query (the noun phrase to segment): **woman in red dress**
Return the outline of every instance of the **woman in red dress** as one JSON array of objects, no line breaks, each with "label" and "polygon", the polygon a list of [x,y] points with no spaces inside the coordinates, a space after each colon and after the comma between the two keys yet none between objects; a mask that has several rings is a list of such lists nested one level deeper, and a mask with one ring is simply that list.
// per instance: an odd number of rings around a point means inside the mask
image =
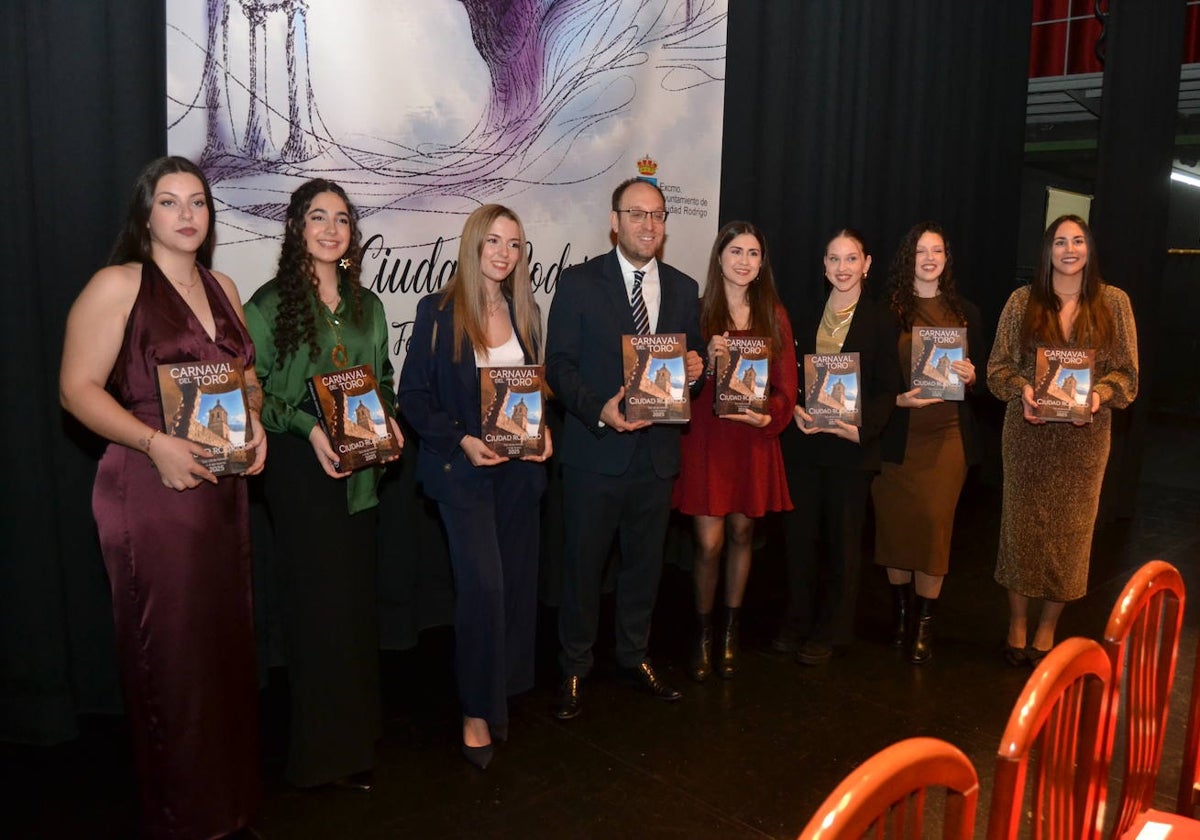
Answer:
[{"label": "woman in red dress", "polygon": [[[718,668],[721,677],[730,678],[736,672],[739,614],[751,563],[754,520],[768,512],[792,509],[778,438],[790,419],[797,392],[797,372],[791,326],[776,292],[764,237],[752,223],[734,220],[719,230],[710,258],[705,289],[701,301],[701,330],[708,343],[708,364],[705,381],[687,430],[683,433],[681,471],[674,488],[672,506],[694,517],[696,548],[694,578],[698,630],[689,670],[695,680],[705,681],[713,668],[713,612],[721,552],[725,548],[725,617]],[[730,358],[728,337],[763,337],[769,349],[766,413],[752,411],[718,416],[707,407],[713,404],[717,363]]]}]

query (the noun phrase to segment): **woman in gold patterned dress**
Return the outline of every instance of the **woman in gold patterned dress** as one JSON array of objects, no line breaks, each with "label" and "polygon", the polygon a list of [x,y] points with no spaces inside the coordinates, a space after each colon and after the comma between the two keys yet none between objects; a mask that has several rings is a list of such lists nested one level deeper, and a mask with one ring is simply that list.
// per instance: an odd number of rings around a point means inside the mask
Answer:
[{"label": "woman in gold patterned dress", "polygon": [[[994,396],[1008,403],[1002,437],[1004,476],[1001,529],[995,579],[1008,590],[1010,617],[1004,656],[1011,665],[1036,664],[1053,647],[1056,624],[1066,602],[1082,597],[1086,590],[1092,535],[1110,443],[1111,409],[1127,407],[1138,394],[1138,359],[1135,321],[1127,294],[1101,280],[1093,236],[1086,222],[1077,216],[1062,216],[1050,224],[1044,236],[1038,270],[1031,285],[1014,290],[1002,312],[988,366],[987,383]],[[1046,422],[1034,416],[1034,363],[1037,347],[1094,349],[1090,423]],[[1033,638],[1026,633],[1030,599],[1041,599],[1042,608]]]},{"label": "woman in gold patterned dress", "polygon": [[[932,634],[935,608],[947,573],[956,506],[969,466],[980,461],[980,449],[972,403],[977,393],[977,372],[971,358],[983,359],[987,356],[979,309],[957,293],[952,250],[942,228],[934,222],[917,223],[900,244],[890,270],[890,307],[897,322],[898,348],[904,390],[896,396],[896,406],[882,435],[882,469],[871,485],[876,514],[875,562],[886,568],[894,604],[893,647],[908,647],[906,654],[913,664],[923,664],[933,657]],[[919,387],[910,389],[912,335],[916,326],[967,328],[963,358],[951,362],[951,368],[965,387],[966,398],[956,401],[918,397]],[[910,600],[915,593],[915,620],[910,620]]]}]

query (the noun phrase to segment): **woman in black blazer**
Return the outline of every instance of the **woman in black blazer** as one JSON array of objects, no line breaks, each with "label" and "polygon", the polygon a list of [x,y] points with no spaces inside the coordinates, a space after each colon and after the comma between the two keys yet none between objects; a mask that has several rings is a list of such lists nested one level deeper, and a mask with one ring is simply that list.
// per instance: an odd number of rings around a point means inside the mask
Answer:
[{"label": "woman in black blazer", "polygon": [[[845,228],[829,239],[824,256],[825,278],[830,288],[823,309],[813,317],[793,317],[797,361],[802,367],[803,355],[858,352],[860,356],[859,402],[862,426],[855,426],[839,421],[833,428],[818,428],[800,398],[794,411],[795,427],[780,436],[794,510],[784,515],[789,592],[788,607],[780,634],[771,644],[776,651],[793,653],[802,665],[821,665],[829,662],[835,646],[846,646],[852,641],[855,602],[862,555],[862,533],[871,478],[880,466],[879,437],[893,408],[900,377],[894,327],[888,310],[863,294],[872,259],[860,234]],[[822,554],[819,543],[823,531],[828,551]]]},{"label": "woman in black blazer", "polygon": [[493,739],[506,740],[508,726],[507,697],[532,688],[539,542],[539,502],[547,480],[541,462],[552,453],[548,429],[544,454],[515,460],[500,456],[481,439],[480,368],[536,364],[541,350],[541,318],[532,294],[523,228],[515,212],[499,205],[484,205],[468,216],[461,238],[456,271],[444,290],[421,299],[398,389],[399,406],[419,438],[417,477],[425,495],[437,502],[447,536],[456,589],[456,673],[463,712],[463,756],[483,770],[493,757]]},{"label": "woman in black blazer", "polygon": [[[980,447],[972,402],[987,391],[979,385],[974,359],[988,358],[979,309],[958,294],[950,245],[942,228],[934,222],[921,222],[910,230],[898,248],[891,267],[889,305],[895,319],[902,378],[895,408],[883,433],[881,471],[872,484],[876,526],[875,563],[885,566],[893,597],[892,646],[907,647],[907,655],[912,664],[923,664],[933,657],[932,634],[935,607],[948,566],[955,511],[968,467],[980,461]],[[954,401],[917,397],[920,388],[911,388],[913,333],[916,326],[967,328],[963,357],[950,363],[950,369],[964,385],[965,399]],[[916,619],[911,621],[909,605],[915,589]]]}]

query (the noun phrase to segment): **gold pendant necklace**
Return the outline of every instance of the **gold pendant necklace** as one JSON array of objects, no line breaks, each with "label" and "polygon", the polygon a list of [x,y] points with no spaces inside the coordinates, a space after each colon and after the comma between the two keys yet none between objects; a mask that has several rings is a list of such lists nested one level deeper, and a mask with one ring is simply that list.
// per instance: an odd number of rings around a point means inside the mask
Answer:
[{"label": "gold pendant necklace", "polygon": [[857,300],[848,307],[842,310],[835,310],[828,302],[822,314],[822,326],[828,333],[836,338],[847,329],[852,320],[857,304]]},{"label": "gold pendant necklace", "polygon": [[331,361],[338,370],[346,367],[349,362],[349,355],[347,349],[342,342],[340,326],[340,319],[330,313],[323,305],[322,312],[334,336],[335,344],[331,352]]}]

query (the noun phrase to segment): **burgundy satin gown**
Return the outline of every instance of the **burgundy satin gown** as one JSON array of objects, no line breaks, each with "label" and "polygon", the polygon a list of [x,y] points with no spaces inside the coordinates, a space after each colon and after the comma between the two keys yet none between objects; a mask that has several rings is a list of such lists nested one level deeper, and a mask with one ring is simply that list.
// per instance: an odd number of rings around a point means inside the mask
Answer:
[{"label": "burgundy satin gown", "polygon": [[[145,835],[154,838],[216,838],[245,827],[256,810],[260,789],[257,691],[252,607],[247,490],[244,479],[231,477],[179,493],[164,486],[147,455],[111,442],[99,464],[92,504],[111,587],[122,683],[133,743]],[[147,263],[108,387],[121,404],[153,429],[164,428],[155,371],[159,363],[237,357],[247,364],[253,361],[253,342],[214,277],[202,268],[200,277],[215,319],[216,339],[211,339],[176,289],[153,263]]]}]

